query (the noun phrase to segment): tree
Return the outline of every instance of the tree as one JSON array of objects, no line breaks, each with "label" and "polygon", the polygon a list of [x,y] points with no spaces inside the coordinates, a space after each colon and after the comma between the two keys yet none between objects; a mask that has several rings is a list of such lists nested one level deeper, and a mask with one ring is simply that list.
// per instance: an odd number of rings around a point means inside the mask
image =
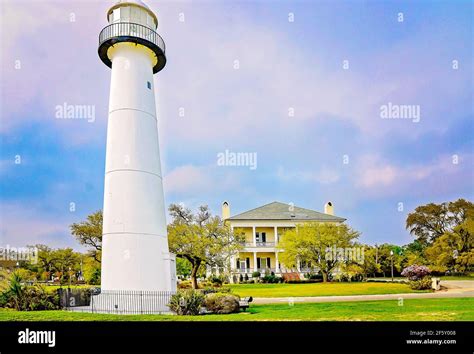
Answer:
[{"label": "tree", "polygon": [[67,248],[63,249],[58,249],[53,252],[55,256],[56,261],[54,264],[54,268],[56,273],[60,273],[60,282],[62,283],[70,279],[76,272],[80,270],[80,256],[78,253],[74,252],[72,248]]},{"label": "tree", "polygon": [[60,278],[60,282],[63,282],[67,280],[76,272],[80,270],[80,253],[74,252],[72,248],[58,249],[54,250],[47,246],[39,244],[35,246],[38,248],[38,263],[36,269],[36,278],[50,279],[52,274],[56,274]]},{"label": "tree", "polygon": [[463,199],[458,199],[457,201],[438,204],[430,203],[426,205],[418,206],[415,211],[409,214],[406,221],[406,227],[417,239],[425,247],[430,245],[438,238],[448,232],[452,232],[455,227],[463,223],[469,218],[474,217],[474,204]]},{"label": "tree", "polygon": [[[399,273],[403,269],[402,265],[404,257],[403,254],[403,250],[400,246],[392,244],[384,243],[384,244],[377,246],[377,249],[379,270],[383,275],[385,277],[391,273],[392,261],[393,260],[394,271],[398,271]],[[393,252],[393,255],[390,253]]]},{"label": "tree", "polygon": [[176,272],[178,276],[181,276],[186,278],[190,276],[191,272],[191,265],[189,261],[187,259],[183,258],[177,258],[176,261]]},{"label": "tree", "polygon": [[90,256],[100,263],[102,246],[102,230],[103,218],[102,211],[98,211],[88,216],[87,215],[87,220],[79,223],[74,223],[70,226],[71,232],[79,243],[88,247]]},{"label": "tree", "polygon": [[[407,261],[408,265],[416,263],[419,264],[429,264],[433,270],[440,272],[449,271],[464,272],[470,269],[473,264],[473,250],[474,244],[472,239],[474,232],[474,204],[463,199],[459,199],[456,201],[439,204],[430,203],[426,205],[417,207],[414,212],[409,214],[407,220],[407,227],[410,231],[417,239],[417,248],[410,253],[411,259]],[[422,257],[420,255],[420,244]]]},{"label": "tree", "polygon": [[172,223],[168,225],[168,239],[170,251],[176,254],[177,257],[186,259],[191,265],[191,275],[192,285],[194,289],[198,289],[197,279],[197,275],[200,268],[205,265],[224,267],[229,261],[230,256],[239,250],[243,241],[243,235],[236,233],[234,234],[228,226],[217,216],[212,216],[207,206],[200,206],[196,214],[192,213],[191,210],[180,205],[174,204],[170,204],[169,211],[172,218]]},{"label": "tree", "polygon": [[403,269],[411,265],[427,265],[428,262],[424,254],[425,247],[420,241],[415,239],[414,241],[406,245],[402,246],[402,257],[400,265],[401,265],[400,269],[404,270]]},{"label": "tree", "polygon": [[369,274],[373,274],[374,276],[381,271],[380,263],[379,265],[376,261],[376,252],[377,252],[376,248],[372,247],[368,245],[363,245],[360,247],[364,247],[364,256],[361,262],[352,262],[349,269],[353,269],[356,270],[363,275],[365,281],[367,279]]},{"label": "tree", "polygon": [[96,285],[100,285],[101,279],[101,267],[100,263],[95,260],[94,258],[90,257],[86,257],[83,262],[83,272],[84,280],[85,280],[87,284]]},{"label": "tree", "polygon": [[51,248],[45,245],[40,244],[36,245],[38,251],[38,270],[42,273],[48,273],[48,279],[56,269],[56,263],[59,261],[58,256]]},{"label": "tree", "polygon": [[281,262],[288,268],[293,268],[298,260],[302,262],[309,263],[318,267],[323,275],[323,282],[327,282],[330,274],[335,267],[345,261],[339,254],[335,254],[334,250],[350,248],[354,243],[353,241],[359,237],[359,233],[348,226],[344,224],[320,223],[297,224],[296,228],[287,230],[282,236],[279,245],[283,252],[280,255]]},{"label": "tree", "polygon": [[452,232],[446,232],[434,241],[432,245],[425,250],[426,256],[432,266],[433,270],[440,271],[440,272],[451,271],[463,273],[470,269],[474,264],[474,220],[469,219],[454,228]]}]

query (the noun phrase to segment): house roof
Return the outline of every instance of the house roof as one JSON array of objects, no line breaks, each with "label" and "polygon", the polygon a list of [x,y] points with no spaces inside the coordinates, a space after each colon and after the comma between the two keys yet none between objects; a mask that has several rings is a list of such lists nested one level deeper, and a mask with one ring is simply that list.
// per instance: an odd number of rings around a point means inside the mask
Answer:
[{"label": "house roof", "polygon": [[347,219],[319,212],[312,210],[294,206],[292,211],[290,211],[290,207],[288,203],[274,202],[262,206],[239,214],[231,217],[226,220],[276,220],[311,221],[323,221],[342,222]]}]

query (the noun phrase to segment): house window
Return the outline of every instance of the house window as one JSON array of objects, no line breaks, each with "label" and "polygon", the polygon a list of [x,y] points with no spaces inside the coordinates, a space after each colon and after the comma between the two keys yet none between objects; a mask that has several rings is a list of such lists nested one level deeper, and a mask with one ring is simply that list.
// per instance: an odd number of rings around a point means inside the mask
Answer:
[{"label": "house window", "polygon": [[266,268],[271,268],[271,261],[270,257],[261,257],[257,258],[257,268],[261,269]]},{"label": "house window", "polygon": [[148,80],[147,83],[148,90],[149,88],[151,91],[151,84]]},{"label": "house window", "polygon": [[242,270],[243,270],[247,269],[246,264],[246,262],[244,261],[240,261],[240,267],[238,267]]},{"label": "house window", "polygon": [[259,242],[266,242],[266,232],[256,232],[256,241]]}]

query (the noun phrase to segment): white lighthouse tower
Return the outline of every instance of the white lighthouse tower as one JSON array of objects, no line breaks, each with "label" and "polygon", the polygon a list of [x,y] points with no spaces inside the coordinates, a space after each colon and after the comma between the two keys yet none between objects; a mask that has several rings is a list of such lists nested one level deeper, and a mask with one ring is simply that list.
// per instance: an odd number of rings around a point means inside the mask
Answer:
[{"label": "white lighthouse tower", "polygon": [[117,291],[132,292],[175,291],[176,283],[174,256],[169,253],[166,224],[155,101],[153,75],[163,69],[166,63],[164,40],[155,32],[158,26],[157,16],[142,2],[137,0],[118,2],[109,9],[107,15],[109,24],[100,32],[98,53],[100,58],[111,70],[111,79],[108,121],[103,216],[103,236],[101,288],[103,293]]}]

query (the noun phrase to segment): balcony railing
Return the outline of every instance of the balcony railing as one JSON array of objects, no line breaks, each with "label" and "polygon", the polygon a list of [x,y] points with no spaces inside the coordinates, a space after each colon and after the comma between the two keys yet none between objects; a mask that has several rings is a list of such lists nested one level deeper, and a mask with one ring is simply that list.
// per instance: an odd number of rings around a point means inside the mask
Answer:
[{"label": "balcony railing", "polygon": [[154,74],[159,71],[165,66],[166,61],[164,40],[152,29],[146,26],[137,23],[125,22],[117,22],[107,26],[100,32],[99,39],[99,55],[106,65],[111,66],[111,62],[107,55],[108,48],[119,42],[130,42],[144,45],[154,51],[158,59],[157,63],[153,69]]},{"label": "balcony railing", "polygon": [[241,243],[243,246],[248,247],[275,247],[275,242],[258,242],[258,240],[255,244],[252,242],[245,242]]},{"label": "balcony railing", "polygon": [[245,247],[252,247],[253,245],[253,243],[251,242],[241,242],[241,245]]},{"label": "balcony railing", "polygon": [[257,240],[256,245],[258,247],[273,247],[275,246],[275,242],[258,242]]}]

